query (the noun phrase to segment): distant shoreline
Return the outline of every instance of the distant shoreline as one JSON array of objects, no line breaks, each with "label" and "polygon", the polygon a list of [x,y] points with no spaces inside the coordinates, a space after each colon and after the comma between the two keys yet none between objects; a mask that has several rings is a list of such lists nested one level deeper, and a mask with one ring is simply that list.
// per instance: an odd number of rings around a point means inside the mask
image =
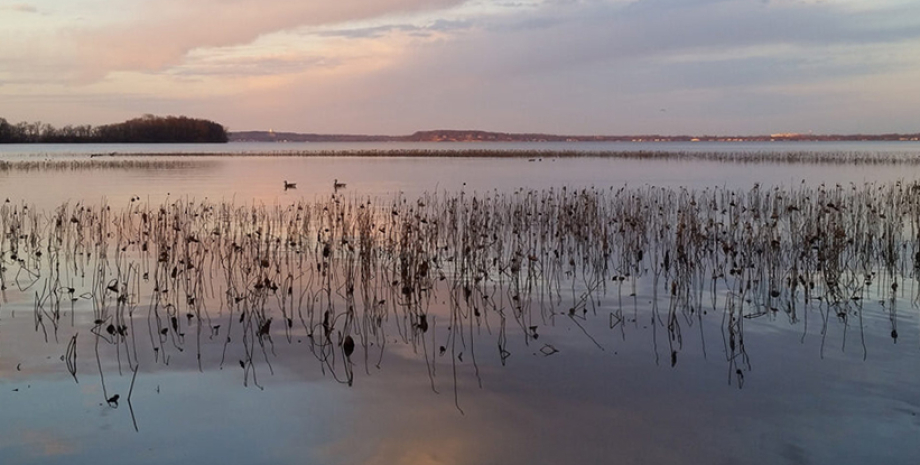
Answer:
[{"label": "distant shoreline", "polygon": [[897,133],[868,135],[864,134],[843,135],[839,134],[828,135],[789,133],[762,135],[732,136],[648,135],[562,135],[527,133],[507,133],[471,130],[435,130],[416,132],[410,135],[398,136],[347,134],[326,134],[262,131],[238,131],[228,133],[230,142],[399,142],[589,142],[779,142],[823,141],[832,142],[859,141],[920,141],[920,133],[906,134]]}]

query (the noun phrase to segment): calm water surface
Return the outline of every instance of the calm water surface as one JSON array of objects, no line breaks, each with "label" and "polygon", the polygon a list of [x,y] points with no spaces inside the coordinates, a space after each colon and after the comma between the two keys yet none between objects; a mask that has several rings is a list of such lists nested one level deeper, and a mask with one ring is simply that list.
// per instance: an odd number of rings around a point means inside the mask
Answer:
[{"label": "calm water surface", "polygon": [[[149,290],[136,302],[132,346],[102,343],[92,330],[100,302],[87,298],[66,299],[58,333],[37,322],[36,300],[46,293],[42,278],[31,278],[4,248],[4,289],[0,302],[0,463],[239,463],[428,464],[699,463],[914,463],[920,456],[920,325],[917,303],[918,283],[906,269],[895,292],[883,278],[868,288],[860,319],[843,321],[816,306],[793,321],[783,313],[744,319],[745,360],[739,361],[727,338],[725,288],[691,316],[681,314],[678,359],[671,359],[676,340],[663,317],[672,301],[645,279],[607,285],[591,294],[596,303],[581,319],[563,315],[585,295],[585,281],[568,283],[555,318],[534,317],[539,339],[511,320],[505,334],[495,314],[451,346],[450,292],[433,292],[428,307],[431,329],[419,335],[394,310],[386,334],[372,346],[356,349],[349,386],[341,359],[333,367],[318,360],[305,330],[287,327],[277,314],[270,330],[272,344],[249,354],[236,314],[220,305],[221,290],[206,292],[208,323],[177,314],[185,334],[158,339],[159,326],[150,329]],[[473,196],[514,193],[517,189],[617,189],[627,186],[750,189],[756,184],[792,189],[819,185],[912,182],[920,178],[913,166],[792,165],[546,157],[542,159],[243,157],[162,158],[180,163],[145,168],[15,169],[0,172],[0,201],[9,199],[6,209],[27,207],[46,220],[60,204],[108,205],[117,213],[141,203],[154,207],[180,201],[284,208],[295,201],[324,202],[335,194],[332,180],[348,183],[337,195],[353,201],[405,198],[410,205],[424,193]],[[233,144],[216,146],[0,146],[0,161],[82,158],[94,153],[261,152],[354,149],[362,144]],[[916,143],[781,144],[782,150],[895,152],[920,152]],[[775,150],[779,144],[651,144],[641,150]],[[548,149],[635,150],[634,144],[551,144]],[[67,271],[65,286],[93,288],[93,276]],[[76,380],[68,371],[69,341],[76,334]],[[346,306],[341,287],[334,298],[339,311]],[[282,181],[297,182],[297,189],[285,190]],[[370,148],[403,148],[380,143]],[[117,393],[121,402],[106,402]],[[614,326],[614,315],[626,315]]]},{"label": "calm water surface", "polygon": [[[294,198],[330,195],[335,178],[347,183],[349,194],[375,196],[402,193],[412,196],[434,191],[509,192],[519,188],[581,187],[666,186],[750,188],[754,183],[777,186],[862,183],[869,181],[911,180],[919,175],[917,165],[887,165],[865,166],[810,164],[754,163],[604,158],[556,158],[550,155],[534,161],[522,158],[255,157],[238,155],[303,152],[404,149],[445,150],[487,149],[492,150],[551,150],[632,152],[637,151],[741,153],[778,152],[819,152],[920,154],[920,143],[912,142],[778,143],[548,143],[514,144],[492,143],[460,144],[449,143],[413,144],[375,143],[324,144],[312,143],[279,143],[84,145],[0,145],[0,162],[94,160],[102,163],[163,161],[162,167],[122,169],[45,169],[0,171],[0,193],[11,200],[49,208],[69,201],[100,202],[121,205],[135,195],[155,203],[178,197],[246,202],[285,203]],[[155,156],[164,153],[225,153],[235,157],[173,157]],[[297,190],[284,191],[284,180],[297,183]],[[107,155],[90,159],[93,154]]]},{"label": "calm water surface", "polygon": [[663,151],[704,152],[717,151],[740,152],[785,151],[832,152],[915,152],[920,149],[920,141],[877,141],[809,142],[790,142],[537,142],[483,142],[479,143],[419,142],[402,143],[394,142],[319,143],[315,142],[293,143],[236,142],[225,144],[10,144],[0,145],[0,153],[5,157],[39,157],[52,155],[73,156],[96,154],[181,154],[197,153],[218,154],[256,154],[273,153],[277,154],[309,152],[370,150],[431,150],[435,151],[468,150],[493,150],[514,151],[519,150],[556,151],[613,151],[617,152],[638,151]]}]

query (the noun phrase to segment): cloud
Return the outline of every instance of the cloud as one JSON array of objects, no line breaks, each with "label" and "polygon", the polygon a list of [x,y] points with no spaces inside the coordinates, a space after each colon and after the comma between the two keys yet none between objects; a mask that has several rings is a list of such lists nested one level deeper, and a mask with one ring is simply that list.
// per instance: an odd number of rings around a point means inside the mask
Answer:
[{"label": "cloud", "polygon": [[[485,72],[494,71],[500,74],[552,71],[560,67],[603,61],[615,66],[618,60],[645,59],[683,53],[706,51],[710,53],[769,46],[824,47],[836,45],[886,43],[920,38],[920,5],[880,11],[855,13],[844,9],[820,5],[773,6],[754,2],[731,0],[699,0],[688,3],[669,0],[644,0],[626,6],[591,4],[576,8],[551,7],[522,17],[506,18],[485,22],[486,33],[479,36],[476,43],[470,43],[456,62],[478,63]],[[487,55],[481,52],[487,44],[493,47]]]},{"label": "cloud", "polygon": [[[553,5],[515,15],[479,18],[461,32],[436,40],[408,42],[389,65],[327,81],[313,75],[293,79],[288,86],[240,97],[272,103],[259,111],[259,118],[293,130],[402,133],[439,127],[573,133],[696,132],[729,133],[757,132],[767,128],[791,129],[808,124],[808,129],[857,127],[863,121],[891,111],[868,102],[890,102],[917,67],[916,47],[920,34],[920,8],[913,6],[859,12],[818,4],[777,5],[728,0],[685,3],[661,1],[640,2],[625,6],[588,2],[576,5]],[[407,33],[396,28],[367,35],[384,42]],[[893,85],[879,88],[864,84],[879,76],[892,76]],[[898,99],[920,104],[917,98],[903,94]],[[232,127],[254,127],[241,120]]]},{"label": "cloud", "polygon": [[339,66],[343,63],[342,59],[335,57],[311,56],[296,56],[292,57],[274,56],[260,57],[236,58],[231,60],[211,59],[204,59],[187,66],[180,66],[170,71],[170,75],[199,77],[208,76],[265,76],[282,75],[302,72],[307,69],[328,68],[334,68]]},{"label": "cloud", "polygon": [[446,20],[440,19],[428,25],[424,26],[418,26],[411,24],[390,24],[372,27],[346,28],[332,28],[319,31],[315,34],[321,37],[369,38],[376,38],[383,37],[394,32],[404,32],[419,36],[426,36],[432,32],[450,32],[469,29],[473,26],[473,22],[468,20]]},{"label": "cloud", "polygon": [[25,13],[38,13],[38,9],[34,6],[29,4],[19,3],[20,4],[4,5],[0,5],[0,10],[12,11],[16,12]]},{"label": "cloud", "polygon": [[[920,4],[905,2],[834,2],[715,0],[566,1],[528,2],[515,9],[484,2],[463,3],[441,0],[430,11],[422,0],[385,0],[360,10],[365,1],[351,0],[319,6],[303,7],[290,0],[269,1],[261,12],[261,2],[205,0],[190,6],[175,0],[156,0],[132,16],[151,20],[122,22],[75,31],[85,68],[96,73],[91,86],[78,86],[90,99],[111,95],[126,118],[147,112],[205,115],[240,130],[272,127],[277,130],[400,134],[441,127],[568,133],[735,133],[796,130],[907,132],[920,115]],[[13,69],[22,88],[36,68],[30,54],[22,54]],[[212,13],[221,4],[227,11]]]},{"label": "cloud", "polygon": [[113,71],[126,70],[155,71],[179,63],[189,51],[204,47],[219,47],[246,44],[265,34],[306,26],[328,25],[375,18],[386,15],[441,8],[458,4],[461,0],[341,0],[332,2],[323,0],[306,1],[298,0],[198,0],[194,2],[183,0],[148,0],[132,19],[122,23],[98,25],[88,28],[72,30],[70,36],[86,72],[91,76],[101,77]]}]

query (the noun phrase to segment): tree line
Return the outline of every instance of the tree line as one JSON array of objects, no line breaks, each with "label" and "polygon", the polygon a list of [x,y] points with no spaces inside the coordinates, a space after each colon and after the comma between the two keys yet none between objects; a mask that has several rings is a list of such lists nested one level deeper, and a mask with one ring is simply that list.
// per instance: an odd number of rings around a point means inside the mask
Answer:
[{"label": "tree line", "polygon": [[13,125],[0,116],[0,143],[224,143],[228,141],[228,134],[226,128],[212,121],[181,116],[160,117],[151,115],[147,115],[120,123],[98,126],[83,125],[75,126],[69,125],[59,128],[46,123],[36,122],[22,122]]}]

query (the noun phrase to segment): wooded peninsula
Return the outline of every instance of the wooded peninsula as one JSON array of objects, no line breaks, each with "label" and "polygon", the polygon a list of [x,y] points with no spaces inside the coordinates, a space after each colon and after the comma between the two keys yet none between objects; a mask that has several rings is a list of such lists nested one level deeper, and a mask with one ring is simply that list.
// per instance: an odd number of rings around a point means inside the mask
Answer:
[{"label": "wooded peninsula", "polygon": [[151,114],[123,122],[93,127],[89,125],[55,127],[49,124],[39,122],[10,124],[4,118],[0,118],[0,143],[225,143],[229,140],[227,131],[222,125],[208,120],[176,116],[158,117]]}]

